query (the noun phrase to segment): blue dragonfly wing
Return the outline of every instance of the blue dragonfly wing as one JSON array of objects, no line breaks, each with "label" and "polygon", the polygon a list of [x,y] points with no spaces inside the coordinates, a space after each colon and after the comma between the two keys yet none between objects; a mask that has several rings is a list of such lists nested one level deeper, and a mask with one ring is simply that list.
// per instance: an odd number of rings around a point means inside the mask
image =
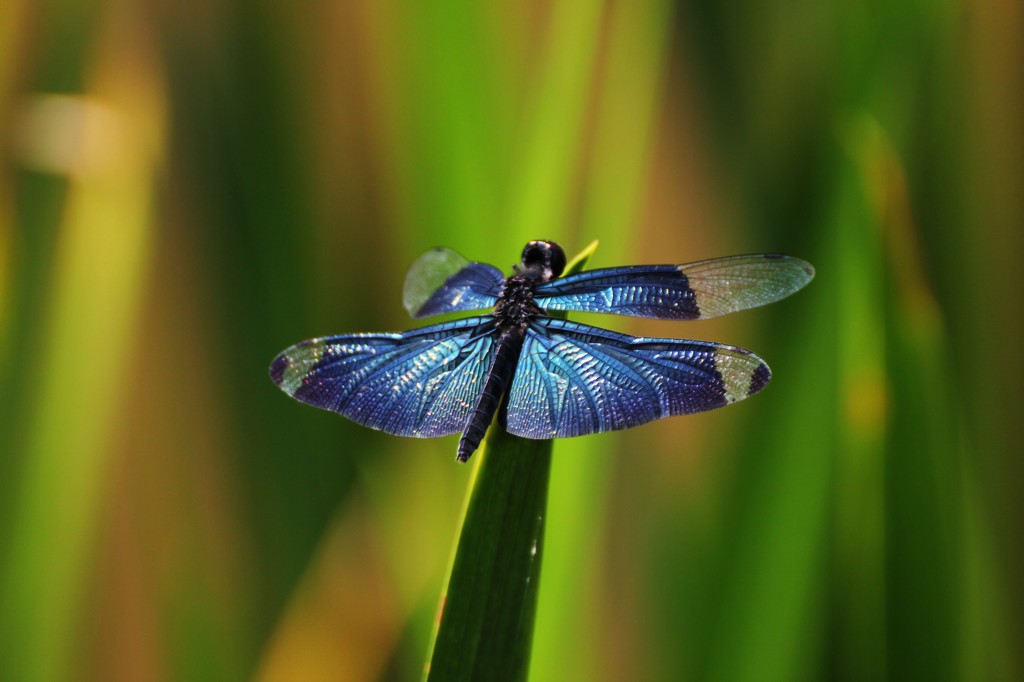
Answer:
[{"label": "blue dragonfly wing", "polygon": [[357,423],[395,435],[427,438],[448,435],[462,431],[475,404],[494,354],[493,317],[473,317],[402,333],[380,334],[355,334],[311,339],[292,346],[277,356],[269,367],[270,378],[285,392],[304,403],[339,413]]},{"label": "blue dragonfly wing", "polygon": [[813,267],[801,259],[775,254],[759,254],[712,259],[683,265],[630,266],[586,271],[539,285],[533,292],[536,303],[547,310],[608,313],[653,318],[686,320],[711,318],[770,303],[790,295],[802,288],[814,277]]},{"label": "blue dragonfly wing", "polygon": [[438,248],[430,250],[414,262],[407,274],[403,291],[403,304],[414,319],[447,313],[486,309],[494,306],[504,283],[504,277],[500,270],[491,265],[469,261],[451,249]]},{"label": "blue dragonfly wing", "polygon": [[769,382],[771,374],[766,364],[751,352],[741,348],[703,341],[635,337],[556,318],[541,318],[529,327],[510,392],[506,416],[506,430],[517,436],[538,439],[574,436],[625,429],[665,417],[706,411],[733,403],[757,392]]}]

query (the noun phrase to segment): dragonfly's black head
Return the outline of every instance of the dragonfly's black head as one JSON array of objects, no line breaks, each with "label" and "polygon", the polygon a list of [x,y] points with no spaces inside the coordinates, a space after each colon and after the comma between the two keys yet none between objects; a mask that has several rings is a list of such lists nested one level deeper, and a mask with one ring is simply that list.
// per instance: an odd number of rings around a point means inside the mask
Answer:
[{"label": "dragonfly's black head", "polygon": [[566,258],[563,249],[556,243],[549,241],[531,241],[525,247],[522,254],[521,273],[532,275],[544,283],[560,276],[566,265]]}]

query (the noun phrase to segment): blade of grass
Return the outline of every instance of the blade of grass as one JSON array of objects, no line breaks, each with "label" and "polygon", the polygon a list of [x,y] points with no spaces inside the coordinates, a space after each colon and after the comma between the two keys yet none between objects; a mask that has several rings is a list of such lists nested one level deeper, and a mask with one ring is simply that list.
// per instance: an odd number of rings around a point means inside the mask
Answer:
[{"label": "blade of grass", "polygon": [[427,674],[427,680],[524,680],[528,667],[540,571],[551,455],[551,441],[533,441],[512,436],[502,429],[494,428],[472,484],[472,493],[442,607],[438,630]]}]

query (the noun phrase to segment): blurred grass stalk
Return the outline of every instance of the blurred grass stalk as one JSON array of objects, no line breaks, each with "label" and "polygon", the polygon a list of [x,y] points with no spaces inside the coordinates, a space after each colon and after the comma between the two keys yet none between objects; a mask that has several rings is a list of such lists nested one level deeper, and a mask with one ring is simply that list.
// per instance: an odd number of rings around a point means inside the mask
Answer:
[{"label": "blurred grass stalk", "polygon": [[[13,524],[0,581],[0,666],[9,678],[31,682],[78,678],[77,636],[92,559],[91,554],[107,467],[118,423],[118,408],[128,398],[120,391],[132,358],[141,294],[151,247],[154,174],[163,155],[164,103],[160,80],[149,57],[131,31],[117,31],[115,39],[103,43],[98,63],[84,95],[37,95],[27,104],[24,137],[19,140],[23,163],[42,171],[68,175],[70,188],[59,229],[49,294],[35,353],[24,361],[32,363],[35,380],[26,398],[27,426],[21,473],[15,493]],[[80,134],[67,137],[58,133],[70,130]]]},{"label": "blurred grass stalk", "polygon": [[[586,182],[579,235],[601,240],[601,266],[628,263],[644,230],[638,224],[640,209],[647,191],[656,118],[663,83],[671,4],[664,0],[642,2],[608,2],[603,49],[594,54],[588,79],[597,85],[594,131],[584,175]],[[540,592],[531,676],[536,679],[599,679],[602,674],[601,659],[593,654],[601,639],[599,612],[593,609],[601,567],[605,527],[605,506],[617,436],[601,438],[567,439],[556,443],[551,476],[546,560]]]},{"label": "blurred grass stalk", "polygon": [[[1005,637],[1007,620],[995,595],[1006,591],[997,569],[991,535],[985,531],[993,522],[978,504],[979,468],[954,394],[947,325],[928,279],[904,162],[878,122],[867,118],[853,136],[851,148],[872,215],[868,222],[879,225],[890,293],[886,300],[887,344],[886,372],[892,386],[886,405],[888,457],[884,469],[885,518],[879,531],[886,540],[885,582],[875,587],[885,608],[878,626],[886,637],[885,659],[891,679],[922,675],[937,680],[1013,679],[1012,647]],[[866,651],[855,651],[859,638],[852,638],[847,656],[864,656]]]},{"label": "blurred grass stalk", "polygon": [[[24,33],[27,2],[20,0],[8,0],[0,4],[0,131],[11,130],[10,116],[13,109],[12,104],[17,59],[20,54],[22,37]],[[0,372],[5,361],[9,340],[8,327],[11,304],[11,288],[14,272],[12,255],[14,212],[13,193],[7,168],[0,169]]]},{"label": "blurred grass stalk", "polygon": [[846,679],[883,679],[886,675],[886,596],[885,449],[891,398],[886,363],[886,327],[879,313],[886,305],[883,214],[874,207],[869,192],[874,175],[872,165],[879,132],[876,122],[865,117],[851,123],[842,131],[845,155],[837,165],[831,222],[836,252],[842,254],[835,267],[838,298],[842,303],[837,336],[838,388],[837,452],[835,466],[835,591],[837,596],[838,660]]}]

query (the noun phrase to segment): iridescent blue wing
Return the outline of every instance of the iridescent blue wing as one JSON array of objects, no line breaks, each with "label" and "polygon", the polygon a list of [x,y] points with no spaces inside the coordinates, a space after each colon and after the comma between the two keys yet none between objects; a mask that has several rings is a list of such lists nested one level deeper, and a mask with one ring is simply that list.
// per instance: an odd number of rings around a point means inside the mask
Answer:
[{"label": "iridescent blue wing", "polygon": [[444,248],[436,248],[426,253],[414,262],[407,273],[403,293],[403,302],[410,315],[416,319],[445,313],[477,310],[494,307],[504,282],[502,272],[493,266],[469,261],[454,251]]},{"label": "iridescent blue wing", "polygon": [[282,390],[302,402],[338,413],[360,424],[396,435],[427,438],[448,435],[462,431],[475,404],[494,354],[493,317],[469,318],[395,334],[355,334],[311,339],[291,347],[276,357],[269,368],[270,377]]},{"label": "iridescent blue wing", "polygon": [[814,276],[812,265],[796,258],[772,254],[761,254],[713,259],[682,265],[633,266],[586,271],[538,285],[534,291],[534,299],[539,306],[548,310],[608,313],[663,319],[704,319],[770,303],[790,295],[806,285]]},{"label": "iridescent blue wing", "polygon": [[703,341],[634,337],[560,319],[544,318],[530,325],[509,394],[505,428],[514,435],[536,439],[577,436],[634,427],[656,419],[710,410],[741,400],[765,387],[771,376],[768,366],[753,353],[741,348]]}]

